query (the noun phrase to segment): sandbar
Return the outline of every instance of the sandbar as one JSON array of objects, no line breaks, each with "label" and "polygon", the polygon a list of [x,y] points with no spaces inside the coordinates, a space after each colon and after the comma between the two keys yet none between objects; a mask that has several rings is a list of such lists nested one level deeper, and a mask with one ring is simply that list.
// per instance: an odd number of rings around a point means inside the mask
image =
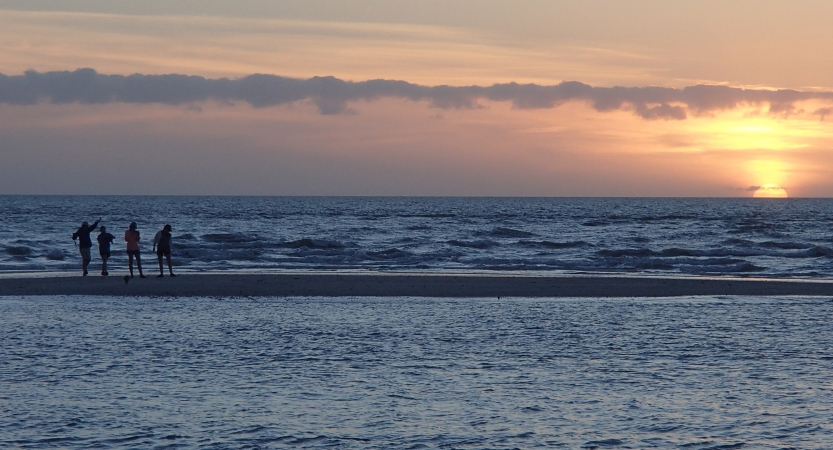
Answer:
[{"label": "sandbar", "polygon": [[598,276],[593,275],[547,276],[460,274],[386,274],[301,273],[297,274],[182,274],[174,278],[132,278],[126,284],[121,276],[99,277],[63,276],[32,278],[0,278],[0,296],[82,295],[91,296],[235,297],[240,296],[273,297],[308,296],[337,297],[567,297],[655,297],[712,296],[833,296],[833,280],[738,279],[732,278]]}]

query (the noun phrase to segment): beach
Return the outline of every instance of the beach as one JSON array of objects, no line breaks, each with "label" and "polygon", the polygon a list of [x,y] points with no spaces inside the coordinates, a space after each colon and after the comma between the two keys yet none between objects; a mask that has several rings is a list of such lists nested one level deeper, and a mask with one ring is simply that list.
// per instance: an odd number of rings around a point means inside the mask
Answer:
[{"label": "beach", "polygon": [[297,273],[293,274],[182,274],[174,278],[167,277],[160,279],[151,274],[145,279],[135,277],[126,283],[121,276],[6,278],[0,279],[0,296],[80,295],[93,296],[167,296],[171,297],[242,296],[275,297],[303,296],[344,297],[485,297],[645,297],[708,296],[818,296],[833,295],[833,282],[822,280],[794,280],[684,277],[570,276],[527,276],[478,274],[363,274]]}]

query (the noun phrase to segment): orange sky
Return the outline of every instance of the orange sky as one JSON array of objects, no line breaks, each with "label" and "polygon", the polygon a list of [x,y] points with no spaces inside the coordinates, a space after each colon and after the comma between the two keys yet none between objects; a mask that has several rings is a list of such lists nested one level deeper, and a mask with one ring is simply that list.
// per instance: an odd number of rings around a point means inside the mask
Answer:
[{"label": "orange sky", "polygon": [[[650,196],[744,196],[764,194],[827,197],[833,195],[833,102],[822,96],[784,104],[748,101],[701,111],[684,104],[649,104],[645,107],[688,108],[685,120],[644,119],[627,104],[608,110],[579,99],[536,109],[518,109],[511,102],[479,99],[475,108],[449,108],[392,96],[350,102],[337,114],[322,114],[310,98],[257,109],[242,101],[189,101],[166,105],[153,103],[54,104],[50,97],[30,106],[0,101],[0,193],[94,194],[423,195]],[[62,2],[0,2],[0,73],[8,76],[91,67],[101,74],[178,74],[240,78],[257,72],[292,77],[333,76],[346,80],[398,79],[419,85],[482,86],[511,82],[552,86],[569,79],[598,87],[683,87],[702,84],[759,89],[791,89],[805,93],[833,92],[833,61],[825,55],[833,43],[823,18],[833,15],[833,2],[817,1],[777,2],[665,2],[643,1],[603,2],[509,2],[465,1],[399,5],[379,1],[337,2],[243,2],[234,11],[215,1],[136,5],[119,2],[79,2],[69,10]]]}]

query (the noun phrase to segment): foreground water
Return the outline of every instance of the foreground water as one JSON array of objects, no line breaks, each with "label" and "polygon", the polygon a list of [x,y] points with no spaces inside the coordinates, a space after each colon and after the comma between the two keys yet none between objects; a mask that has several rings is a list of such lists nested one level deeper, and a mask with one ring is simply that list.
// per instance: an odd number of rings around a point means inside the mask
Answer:
[{"label": "foreground water", "polygon": [[[0,196],[0,272],[79,271],[80,258],[70,236],[83,220],[92,221],[100,217],[116,239],[111,265],[115,273],[124,273],[126,262],[122,237],[130,221],[136,221],[143,236],[146,264],[153,264],[149,241],[166,222],[174,226],[174,263],[183,270],[200,271],[237,270],[255,271],[286,270],[473,271],[584,273],[588,272],[833,278],[833,199],[636,199],[560,198],[379,198],[231,197],[145,197]],[[98,271],[98,254],[94,247],[93,272]]]},{"label": "foreground water", "polygon": [[0,300],[0,447],[45,448],[540,448],[829,449],[833,438],[833,301],[819,298],[701,298],[593,300],[512,299],[492,300],[278,298],[6,298]]}]

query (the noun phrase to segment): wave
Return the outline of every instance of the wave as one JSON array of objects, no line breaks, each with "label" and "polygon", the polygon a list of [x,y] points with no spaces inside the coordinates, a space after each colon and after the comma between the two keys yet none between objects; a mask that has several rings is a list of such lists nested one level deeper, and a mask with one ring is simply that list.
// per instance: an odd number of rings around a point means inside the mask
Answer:
[{"label": "wave", "polygon": [[532,241],[522,240],[517,243],[527,247],[541,247],[551,249],[560,249],[575,248],[588,247],[593,245],[589,243],[584,241],[556,242],[546,240],[542,241]]},{"label": "wave", "polygon": [[500,245],[494,241],[488,240],[464,241],[462,240],[451,240],[446,243],[454,246],[459,247],[483,249],[491,248]]},{"label": "wave", "polygon": [[372,259],[380,259],[384,260],[399,259],[413,256],[411,253],[401,250],[397,248],[392,248],[387,250],[377,251],[369,251],[365,254]]},{"label": "wave", "polygon": [[[833,256],[833,249],[821,246],[812,246],[808,248],[803,245],[795,247],[787,246],[782,247],[772,246],[761,248],[718,248],[701,250],[672,247],[657,251],[646,248],[618,249],[606,249],[597,251],[597,255],[604,257],[615,258],[644,257],[662,257],[667,258],[690,257],[758,257],[763,256],[785,258],[811,258],[827,256]],[[778,250],[797,248],[804,250],[797,252],[790,252],[778,251]]]},{"label": "wave", "polygon": [[46,257],[47,260],[56,261],[62,261],[66,258],[66,254],[63,250],[59,249],[51,249],[47,252]]},{"label": "wave", "polygon": [[761,234],[773,236],[780,236],[781,234],[779,231],[782,227],[772,223],[751,223],[749,224],[736,224],[726,232],[730,234]]},{"label": "wave", "polygon": [[398,214],[397,217],[404,218],[452,218],[457,217],[457,214],[451,213],[436,213],[414,214],[408,214],[404,213],[402,214]]},{"label": "wave", "polygon": [[815,246],[803,252],[799,252],[799,255],[806,257],[833,257],[833,249],[827,247],[819,246]]},{"label": "wave", "polygon": [[722,244],[727,245],[755,246],[755,242],[750,240],[737,238],[731,238],[723,241],[722,240]]},{"label": "wave", "polygon": [[727,256],[725,252],[721,249],[714,251],[706,251],[692,250],[680,248],[673,248],[664,249],[658,253],[656,252],[651,253],[661,256],[669,257],[698,256]]},{"label": "wave", "polygon": [[504,227],[497,227],[490,231],[485,233],[481,232],[475,234],[480,235],[484,235],[496,237],[513,237],[518,238],[531,237],[536,235],[530,232]]},{"label": "wave", "polygon": [[[682,273],[701,274],[721,274],[755,272],[760,272],[766,269],[744,260],[735,258],[720,258],[698,259],[693,258],[677,259],[667,259],[651,257],[645,258],[635,258],[622,261],[606,268],[615,270],[656,271],[678,271]],[[597,270],[605,268],[605,266],[590,268]]]},{"label": "wave", "polygon": [[284,242],[276,246],[280,247],[298,249],[302,248],[315,249],[341,249],[347,247],[347,245],[337,241],[323,240],[307,238],[297,240]]},{"label": "wave", "polygon": [[659,215],[655,216],[651,215],[639,216],[612,214],[603,218],[611,221],[621,223],[644,223],[648,222],[671,221],[698,220],[700,221],[705,220],[716,220],[716,218],[706,218],[696,215],[685,215],[677,214]]},{"label": "wave", "polygon": [[260,239],[257,235],[246,233],[214,233],[212,234],[206,234],[202,235],[202,239],[209,242],[220,243],[241,243],[257,241]]},{"label": "wave", "polygon": [[[0,272],[32,271],[40,271],[47,270],[47,266],[40,264],[31,263],[23,264],[8,264],[0,263]],[[74,268],[74,266],[66,265],[61,265],[58,269],[65,270],[69,270]]]},{"label": "wave", "polygon": [[792,249],[805,249],[812,248],[813,244],[800,243],[792,242],[785,242],[767,241],[765,242],[757,243],[756,245],[767,248]]},{"label": "wave", "polygon": [[248,248],[227,248],[221,249],[202,247],[188,247],[174,251],[174,260],[183,260],[205,262],[212,263],[228,261],[258,261],[263,258],[263,254],[259,250]]},{"label": "wave", "polygon": [[5,248],[6,253],[12,256],[19,257],[29,257],[32,253],[32,249],[28,247],[24,246],[10,246]]},{"label": "wave", "polygon": [[658,253],[646,248],[641,248],[639,249],[631,249],[609,250],[607,249],[598,251],[597,254],[601,256],[617,258],[626,257],[643,257],[657,255]]},{"label": "wave", "polygon": [[715,267],[697,267],[691,268],[686,272],[696,274],[720,274],[743,273],[761,272],[767,270],[764,268],[748,262],[742,262],[734,264]]}]

